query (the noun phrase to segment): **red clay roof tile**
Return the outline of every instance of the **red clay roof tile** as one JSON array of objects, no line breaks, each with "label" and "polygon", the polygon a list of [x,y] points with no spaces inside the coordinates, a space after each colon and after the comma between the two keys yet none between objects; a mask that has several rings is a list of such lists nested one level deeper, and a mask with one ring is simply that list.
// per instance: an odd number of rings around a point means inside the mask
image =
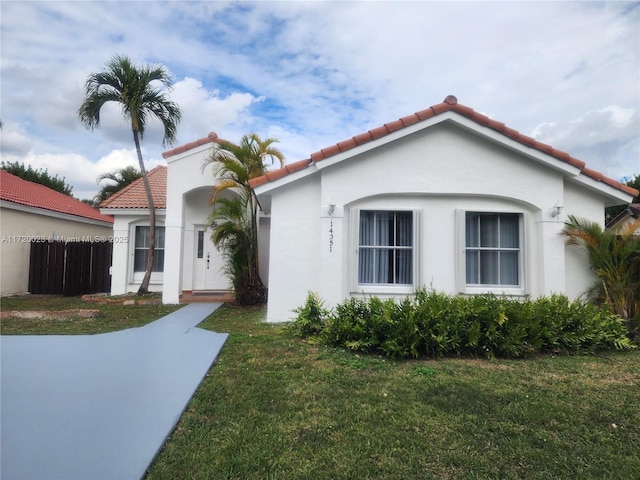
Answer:
[{"label": "red clay roof tile", "polygon": [[113,223],[113,217],[110,215],[102,215],[99,210],[72,197],[63,194],[43,185],[27,181],[4,170],[0,170],[0,199],[8,202],[49,211],[66,214],[88,219],[111,223]]},{"label": "red clay roof tile", "polygon": [[[107,199],[100,204],[100,208],[128,209],[129,208],[144,209],[149,207],[143,180],[144,179],[140,178]],[[167,166],[158,166],[147,173],[152,193],[154,205],[157,209],[162,209],[166,208],[167,170]]]}]

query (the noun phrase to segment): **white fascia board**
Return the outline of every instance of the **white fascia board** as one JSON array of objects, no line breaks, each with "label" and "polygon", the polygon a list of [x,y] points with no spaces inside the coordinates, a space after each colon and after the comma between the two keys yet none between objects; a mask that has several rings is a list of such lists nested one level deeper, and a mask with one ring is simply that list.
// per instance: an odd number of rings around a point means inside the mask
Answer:
[{"label": "white fascia board", "polygon": [[[100,208],[100,212],[107,215],[119,215],[142,216],[149,216],[150,212],[148,208]],[[166,209],[156,209],[155,211],[157,217],[166,217]]]},{"label": "white fascia board", "polygon": [[[40,208],[27,206],[11,202],[0,200],[0,208],[4,208],[54,218],[88,224],[102,226],[112,226],[114,222],[110,222],[93,219],[76,215],[72,215]],[[102,214],[109,215],[109,213],[105,213],[101,211]]]},{"label": "white fascia board", "polygon": [[312,161],[307,168],[295,172],[287,175],[275,181],[265,183],[254,188],[254,191],[257,196],[263,195],[271,191],[296,181],[300,179],[316,173],[318,169],[316,163]]},{"label": "white fascia board", "polygon": [[634,197],[631,195],[623,191],[583,174],[581,175],[570,178],[570,180],[587,188],[595,191],[608,198],[607,206],[611,206],[620,205],[626,203],[631,203]]},{"label": "white fascia board", "polygon": [[178,161],[187,157],[199,154],[208,150],[212,150],[217,143],[213,141],[196,146],[184,151],[165,158],[163,159],[169,164]]}]

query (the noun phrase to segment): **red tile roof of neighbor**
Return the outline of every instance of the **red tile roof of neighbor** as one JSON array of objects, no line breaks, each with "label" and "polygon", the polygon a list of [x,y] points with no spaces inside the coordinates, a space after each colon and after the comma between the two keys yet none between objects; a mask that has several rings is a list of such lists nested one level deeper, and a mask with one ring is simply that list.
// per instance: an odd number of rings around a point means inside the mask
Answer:
[{"label": "red tile roof of neighbor", "polygon": [[109,215],[103,215],[97,209],[74,198],[37,183],[27,181],[4,170],[0,170],[0,199],[9,202],[21,205],[40,209],[104,222],[113,223],[113,217]]},{"label": "red tile roof of neighbor", "polygon": [[[124,209],[133,208],[144,209],[149,207],[143,180],[144,179],[140,178],[114,194],[100,204],[100,208],[105,208]],[[158,166],[147,173],[152,193],[154,205],[157,209],[162,209],[166,208],[167,170],[167,166]]]},{"label": "red tile roof of neighbor", "polygon": [[394,132],[449,111],[455,112],[481,125],[492,129],[524,145],[538,150],[552,156],[577,168],[585,175],[598,181],[605,183],[630,195],[637,196],[638,191],[613,179],[609,178],[594,170],[587,168],[585,162],[575,158],[566,153],[525,135],[466,106],[459,104],[455,96],[449,94],[443,102],[400,119],[368,131],[311,154],[310,158],[293,163],[280,169],[268,172],[264,175],[250,180],[250,186],[256,187],[279,179],[294,172],[305,169],[314,162],[318,162],[385,136]]}]

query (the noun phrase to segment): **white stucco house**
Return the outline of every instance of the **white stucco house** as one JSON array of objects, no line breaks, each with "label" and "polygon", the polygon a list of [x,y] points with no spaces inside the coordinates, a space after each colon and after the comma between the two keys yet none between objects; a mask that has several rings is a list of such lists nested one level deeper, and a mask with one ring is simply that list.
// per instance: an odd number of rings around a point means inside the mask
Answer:
[{"label": "white stucco house", "polygon": [[97,209],[74,198],[37,183],[27,181],[12,174],[5,170],[0,170],[0,232],[2,239],[0,249],[0,295],[23,294],[29,290],[30,242],[57,241],[100,241],[107,240],[112,232],[113,217],[101,214]]},{"label": "white stucco house", "polygon": [[586,167],[585,163],[459,104],[454,96],[448,96],[442,103],[354,137],[313,154],[309,157],[251,181],[265,215],[270,218],[268,322],[289,321],[295,314],[291,311],[304,303],[308,291],[315,291],[331,306],[350,296],[375,295],[387,297],[409,295],[422,286],[451,294],[493,293],[521,297],[562,293],[577,299],[593,280],[585,257],[576,248],[566,247],[560,233],[568,213],[604,224],[604,207],[630,202],[637,191]]},{"label": "white stucco house", "polygon": [[[493,293],[530,298],[559,292],[576,299],[587,289],[592,279],[586,258],[576,248],[566,247],[560,233],[568,213],[604,224],[604,207],[629,202],[639,192],[586,167],[585,163],[459,104],[451,95],[441,103],[326,148],[306,158],[251,181],[260,202],[260,273],[269,293],[268,322],[290,321],[294,309],[303,304],[309,291],[316,291],[330,307],[350,296],[377,295],[386,297],[410,295],[422,286],[451,294]],[[220,140],[214,132],[206,137],[163,153],[168,165],[149,171],[157,212],[157,252],[150,290],[161,291],[164,303],[191,301],[197,296],[229,290],[229,282],[222,272],[223,259],[211,241],[207,218],[212,207],[208,203],[216,180],[211,165],[203,167]],[[101,213],[114,216],[113,237],[112,295],[136,291],[142,279],[148,238],[148,207],[141,180],[136,182],[101,204]]]}]

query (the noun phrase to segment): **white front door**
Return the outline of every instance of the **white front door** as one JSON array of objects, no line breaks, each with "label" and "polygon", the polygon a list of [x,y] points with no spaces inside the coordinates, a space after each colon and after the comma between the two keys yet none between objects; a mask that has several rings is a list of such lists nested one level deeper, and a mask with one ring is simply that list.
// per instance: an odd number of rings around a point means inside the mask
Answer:
[{"label": "white front door", "polygon": [[194,257],[194,277],[193,290],[226,290],[230,289],[230,284],[229,280],[223,271],[224,265],[224,259],[211,240],[211,230],[203,227],[195,227],[195,234]]}]

